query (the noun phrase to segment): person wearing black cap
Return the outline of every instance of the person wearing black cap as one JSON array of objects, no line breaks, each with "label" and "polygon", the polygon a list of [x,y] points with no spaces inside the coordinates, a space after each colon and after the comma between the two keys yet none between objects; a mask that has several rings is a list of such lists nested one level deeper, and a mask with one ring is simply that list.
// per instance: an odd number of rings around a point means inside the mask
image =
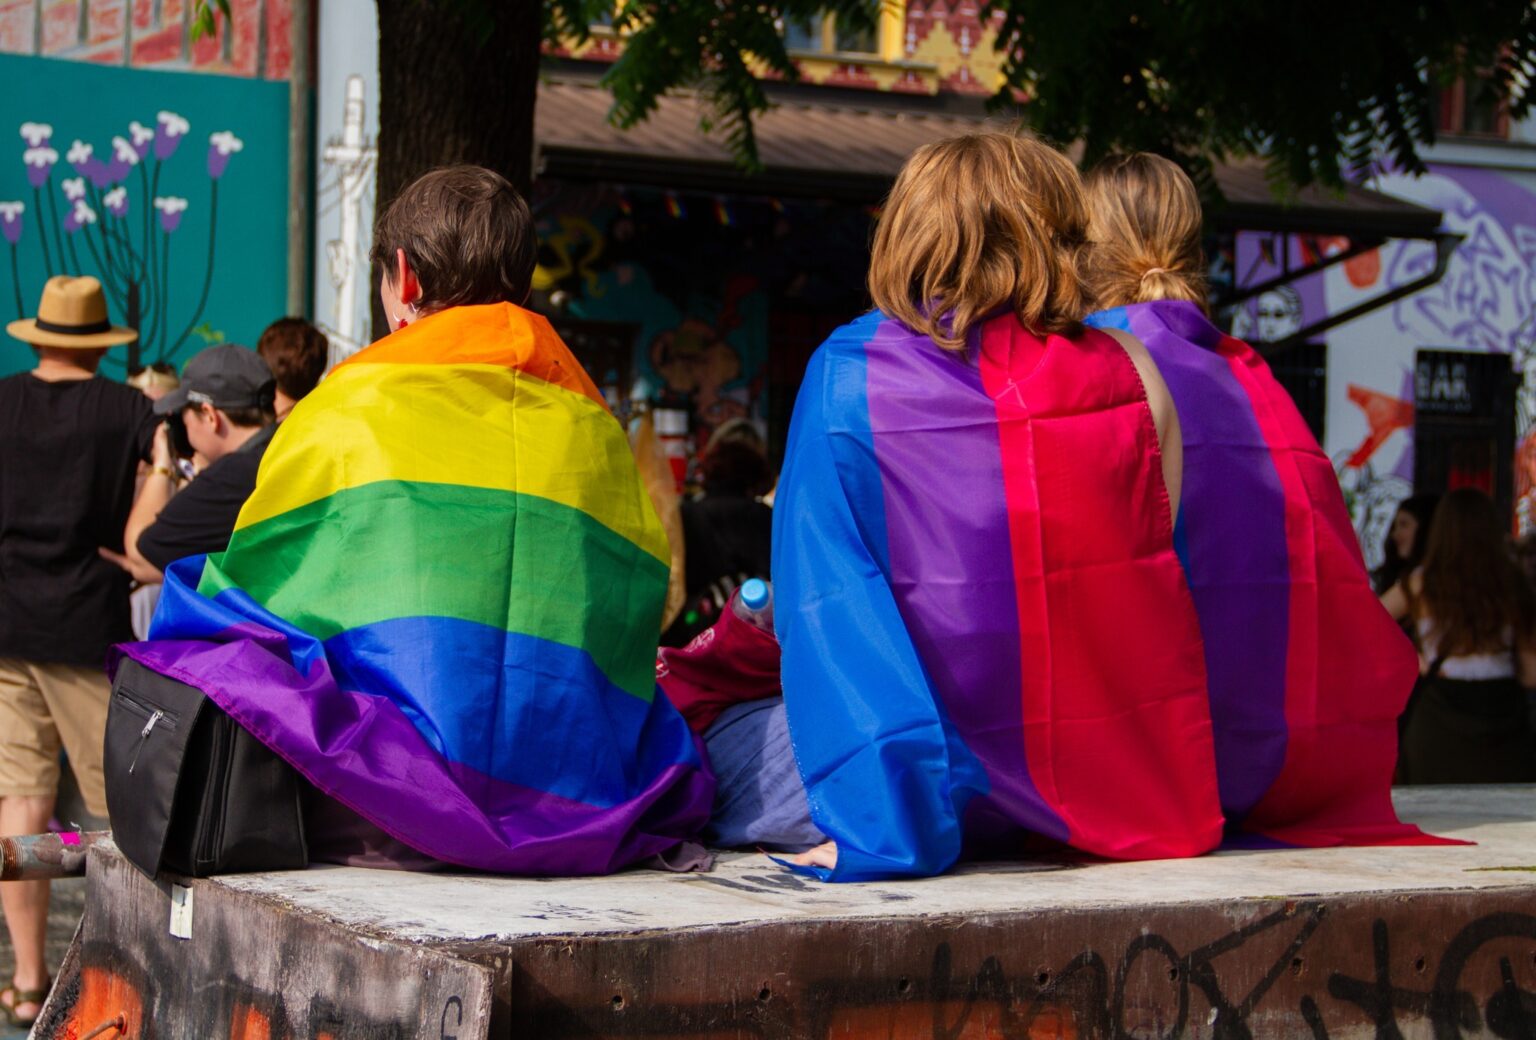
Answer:
[{"label": "person wearing black cap", "polygon": [[[169,419],[156,431],[151,469],[128,518],[124,534],[125,553],[103,548],[100,552],[142,582],[159,582],[169,563],[187,556],[226,550],[240,510],[254,488],[260,461],[274,431],[274,378],[264,359],[245,347],[227,344],[209,347],[192,358],[184,368],[181,385],[154,403],[154,412]],[[186,443],[209,463],[198,476],[179,491],[169,428],[174,421],[184,426]]]}]

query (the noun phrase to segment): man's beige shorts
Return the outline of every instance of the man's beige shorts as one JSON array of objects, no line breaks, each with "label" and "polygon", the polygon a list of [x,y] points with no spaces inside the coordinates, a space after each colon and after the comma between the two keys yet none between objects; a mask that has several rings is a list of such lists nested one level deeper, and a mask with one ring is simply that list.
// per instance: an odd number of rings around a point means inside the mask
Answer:
[{"label": "man's beige shorts", "polygon": [[111,683],[100,668],[28,661],[0,656],[0,796],[54,796],[60,779],[59,754],[62,744],[77,779],[86,808],[94,815],[106,816],[102,754]]}]

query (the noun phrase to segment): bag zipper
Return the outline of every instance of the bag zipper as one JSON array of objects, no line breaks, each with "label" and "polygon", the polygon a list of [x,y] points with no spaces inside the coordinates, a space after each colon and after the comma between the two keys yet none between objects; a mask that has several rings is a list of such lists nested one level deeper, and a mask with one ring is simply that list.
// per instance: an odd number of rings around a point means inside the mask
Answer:
[{"label": "bag zipper", "polygon": [[132,710],[141,715],[147,717],[157,712],[162,716],[165,725],[171,729],[175,729],[179,718],[179,713],[169,709],[159,708],[152,704],[140,699],[125,688],[113,691],[112,698],[121,701]]},{"label": "bag zipper", "polygon": [[158,723],[167,716],[162,709],[154,709],[141,731],[140,738],[128,768],[128,774],[133,774],[136,766],[137,760],[151,733]]}]

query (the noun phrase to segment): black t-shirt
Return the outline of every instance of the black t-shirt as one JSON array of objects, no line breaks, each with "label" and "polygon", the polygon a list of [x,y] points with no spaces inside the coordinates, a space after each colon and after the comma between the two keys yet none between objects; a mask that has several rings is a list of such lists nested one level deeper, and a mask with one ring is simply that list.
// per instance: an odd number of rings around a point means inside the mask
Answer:
[{"label": "black t-shirt", "polygon": [[100,665],[109,644],[132,639],[128,596],[129,578],[118,566],[98,556],[98,547],[121,550],[123,530],[133,499],[138,461],[149,458],[156,424],[150,401],[135,389],[101,378],[48,382],[26,373],[0,379],[0,655],[40,662]]},{"label": "black t-shirt", "polygon": [[240,510],[254,489],[260,461],[275,429],[269,425],[254,435],[240,448],[212,463],[166,504],[154,522],[139,535],[137,546],[140,555],[163,572],[171,563],[186,556],[224,551],[228,546]]}]

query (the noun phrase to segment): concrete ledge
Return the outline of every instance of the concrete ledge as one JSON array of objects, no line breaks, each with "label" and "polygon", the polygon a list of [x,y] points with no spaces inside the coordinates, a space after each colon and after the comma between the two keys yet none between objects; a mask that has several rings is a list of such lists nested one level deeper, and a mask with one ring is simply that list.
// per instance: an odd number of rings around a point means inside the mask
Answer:
[{"label": "concrete ledge", "polygon": [[406,875],[337,868],[197,881],[191,940],[169,937],[169,898],[109,849],[93,853],[77,973],[50,1005],[43,1037],[80,1036],[121,1007],[136,1009],[145,1036],[162,1037],[771,1037],[1257,1037],[1536,1036],[1536,788],[1423,788],[1398,793],[1402,814],[1434,832],[1478,842],[1473,846],[1227,853],[1194,860],[1123,864],[992,864],[921,882],[828,887],[790,875],[761,855],[728,855],[712,875],[675,875],[638,871],[612,878],[527,880],[461,875]]}]

